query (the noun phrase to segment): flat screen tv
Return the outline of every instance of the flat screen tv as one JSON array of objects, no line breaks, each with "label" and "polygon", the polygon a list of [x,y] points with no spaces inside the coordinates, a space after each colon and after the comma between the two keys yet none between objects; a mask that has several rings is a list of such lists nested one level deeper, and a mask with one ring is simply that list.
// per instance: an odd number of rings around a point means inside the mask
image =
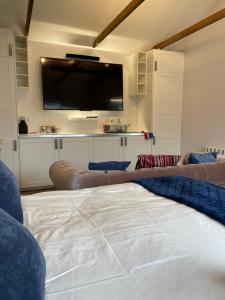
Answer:
[{"label": "flat screen tv", "polygon": [[123,69],[121,64],[103,63],[83,60],[50,58],[42,57],[41,60],[42,82],[43,98],[43,106],[45,110],[76,110],[87,111],[94,110],[115,111],[119,111],[123,110]]}]

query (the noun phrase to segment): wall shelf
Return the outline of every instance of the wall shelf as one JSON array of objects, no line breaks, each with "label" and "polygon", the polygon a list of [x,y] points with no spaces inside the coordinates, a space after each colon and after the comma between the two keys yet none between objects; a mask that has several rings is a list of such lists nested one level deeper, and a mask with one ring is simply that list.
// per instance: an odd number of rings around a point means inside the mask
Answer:
[{"label": "wall shelf", "polygon": [[134,69],[132,71],[134,72],[133,77],[130,82],[130,95],[146,95],[147,77],[147,52],[137,52],[132,58],[133,62],[132,63],[133,66],[130,68]]},{"label": "wall shelf", "polygon": [[23,36],[16,36],[15,39],[15,47],[16,67],[16,75],[17,87],[21,88],[19,87],[25,88],[29,87],[28,68],[28,62],[27,43],[27,38]]},{"label": "wall shelf", "polygon": [[97,121],[100,119],[97,117],[75,117],[71,116],[67,119],[69,119],[69,121]]}]

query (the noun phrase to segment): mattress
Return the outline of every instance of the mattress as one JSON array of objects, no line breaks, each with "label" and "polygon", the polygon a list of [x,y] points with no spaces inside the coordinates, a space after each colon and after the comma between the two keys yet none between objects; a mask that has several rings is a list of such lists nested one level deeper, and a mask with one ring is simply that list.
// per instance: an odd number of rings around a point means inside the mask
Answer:
[{"label": "mattress", "polygon": [[38,241],[45,255],[47,267],[46,288],[46,300],[159,300],[168,300],[172,299],[187,300],[225,300],[225,227],[204,215],[188,207],[149,192],[142,187],[134,183],[117,184],[74,191],[60,191],[43,193],[22,197],[25,225],[32,233]]}]

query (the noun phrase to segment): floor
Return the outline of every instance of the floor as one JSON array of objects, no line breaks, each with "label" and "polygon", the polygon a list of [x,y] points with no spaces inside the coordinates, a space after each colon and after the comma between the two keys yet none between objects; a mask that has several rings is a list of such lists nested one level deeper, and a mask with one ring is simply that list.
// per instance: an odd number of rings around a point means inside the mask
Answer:
[{"label": "floor", "polygon": [[30,195],[39,193],[44,192],[57,190],[54,188],[46,188],[44,189],[37,189],[31,190],[21,191],[21,195]]}]

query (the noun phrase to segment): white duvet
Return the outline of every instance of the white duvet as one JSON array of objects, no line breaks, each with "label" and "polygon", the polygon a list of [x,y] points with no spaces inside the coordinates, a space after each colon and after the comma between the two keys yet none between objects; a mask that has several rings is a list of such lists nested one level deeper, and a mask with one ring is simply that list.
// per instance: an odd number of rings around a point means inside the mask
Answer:
[{"label": "white duvet", "polygon": [[168,199],[154,195],[140,186],[133,183],[122,184],[72,191],[49,192],[23,197],[23,202],[25,225],[33,234],[38,241],[45,255],[47,267],[46,290],[46,300],[173,300],[221,300],[225,300],[225,227],[202,214],[192,209]]}]

